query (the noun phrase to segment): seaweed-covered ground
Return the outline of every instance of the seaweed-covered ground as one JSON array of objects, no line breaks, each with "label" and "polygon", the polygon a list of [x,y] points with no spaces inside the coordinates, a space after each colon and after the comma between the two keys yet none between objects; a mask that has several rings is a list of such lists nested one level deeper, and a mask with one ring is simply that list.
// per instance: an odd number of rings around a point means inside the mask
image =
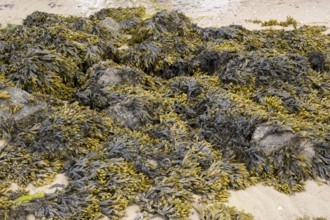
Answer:
[{"label": "seaweed-covered ground", "polygon": [[[40,219],[79,219],[122,218],[126,207],[136,203],[141,209],[140,219],[158,215],[166,219],[186,219],[193,207],[201,219],[250,219],[254,217],[226,205],[229,190],[238,190],[262,182],[288,194],[304,190],[304,182],[309,179],[330,179],[330,36],[322,34],[323,28],[305,26],[291,31],[277,30],[250,31],[240,26],[232,26],[217,28],[202,28],[195,25],[184,15],[175,11],[162,11],[147,17],[144,8],[118,9],[103,9],[87,18],[34,12],[24,20],[23,25],[0,30],[0,124],[1,128],[0,155],[0,219],[22,219],[31,214]],[[66,175],[69,184],[54,184],[52,192],[29,193],[27,186],[31,183],[36,186],[51,184],[58,175]],[[295,26],[293,20],[288,19],[287,24]],[[196,197],[200,198],[197,206],[195,202]]]}]

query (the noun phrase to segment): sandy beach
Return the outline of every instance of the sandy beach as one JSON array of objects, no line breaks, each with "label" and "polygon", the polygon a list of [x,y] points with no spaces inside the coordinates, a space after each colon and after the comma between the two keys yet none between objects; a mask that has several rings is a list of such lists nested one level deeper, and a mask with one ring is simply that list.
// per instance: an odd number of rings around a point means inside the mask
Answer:
[{"label": "sandy beach", "polygon": [[[20,24],[24,18],[36,10],[59,14],[68,15],[87,16],[105,7],[128,7],[145,6],[148,13],[153,13],[162,9],[171,9],[180,10],[191,18],[195,22],[199,25],[205,27],[209,26],[218,27],[234,24],[238,24],[250,29],[261,29],[260,25],[249,22],[247,20],[259,20],[264,21],[272,19],[285,20],[289,15],[298,21],[300,25],[320,25],[330,27],[330,0],[275,0],[271,1],[267,0],[226,0],[222,1],[198,0],[176,0],[170,1],[162,0],[152,1],[144,0],[140,1],[136,0],[131,0],[127,1],[121,0],[33,0],[2,0],[0,3],[0,22],[4,28],[8,24]],[[293,220],[299,217],[322,217],[330,219],[330,185],[324,184],[318,184],[312,181],[308,181],[306,185],[306,191],[290,196],[280,193],[272,188],[259,184],[242,191],[231,192],[231,196],[229,200],[229,205],[253,214],[256,220],[268,219],[271,220]],[[139,208],[135,206],[127,209],[128,213],[124,220],[133,220],[138,214]],[[64,177],[58,176],[59,183],[65,182]],[[34,192],[39,191],[32,186],[29,189]],[[326,33],[330,33],[329,28]]]},{"label": "sandy beach", "polygon": [[297,20],[300,24],[315,25],[322,25],[330,27],[330,5],[328,0],[315,0],[311,1],[305,0],[276,0],[272,1],[264,0],[223,0],[219,1],[205,0],[106,0],[33,0],[29,1],[19,0],[2,0],[0,4],[0,22],[4,25],[9,23],[18,24],[28,15],[36,10],[66,15],[87,16],[104,7],[133,7],[142,6],[146,7],[149,14],[164,9],[177,10],[181,11],[187,15],[195,22],[204,27],[211,26],[218,27],[233,24],[237,24],[242,25],[250,29],[261,29],[260,25],[247,22],[247,20],[258,20],[265,21],[271,19],[285,20],[289,15]]},{"label": "sandy beach", "polygon": [[[322,217],[330,220],[330,186],[326,184],[318,183],[314,181],[307,181],[304,192],[297,193],[293,195],[286,195],[277,191],[271,187],[260,184],[250,187],[245,190],[235,191],[230,191],[231,195],[228,204],[230,206],[234,206],[239,210],[252,213],[256,220],[262,220],[266,219],[271,220],[294,220],[300,217],[308,217],[306,218]],[[56,190],[50,186],[57,184],[62,184],[66,186],[68,183],[66,177],[62,174],[57,175],[52,183],[41,187],[35,187],[31,184],[26,188],[32,194],[43,192],[44,193],[52,193]],[[134,220],[143,215],[139,206],[135,205],[132,205],[126,208],[126,215],[122,220]],[[192,220],[201,220],[196,211],[192,208],[190,215],[187,219]],[[33,220],[37,219],[32,215],[27,216],[27,220]],[[154,217],[149,220],[164,220],[160,217]],[[10,190],[17,190],[18,188],[12,186]],[[105,216],[103,220],[109,220]]]},{"label": "sandy beach", "polygon": [[[239,210],[252,213],[256,220],[293,220],[305,217],[308,219],[319,217],[330,219],[330,186],[325,184],[317,183],[313,181],[306,181],[305,191],[290,196],[279,192],[270,187],[260,184],[250,187],[245,190],[235,191],[231,191],[231,195],[228,204],[230,206],[234,206]],[[122,220],[132,220],[139,216],[139,207],[135,205],[126,208],[127,216]],[[201,220],[195,210],[191,210],[191,213],[188,219],[193,220]],[[151,220],[161,220],[163,219],[158,217]]]},{"label": "sandy beach", "polygon": [[269,220],[278,220],[283,219],[293,220],[299,217],[321,217],[329,219],[330,217],[330,185],[318,184],[313,181],[306,181],[305,191],[291,196],[286,195],[277,191],[270,187],[265,186],[261,184],[256,185],[245,190],[232,192],[229,201],[229,205],[237,207],[240,210],[245,210],[245,211],[253,214],[256,220],[268,219]]}]

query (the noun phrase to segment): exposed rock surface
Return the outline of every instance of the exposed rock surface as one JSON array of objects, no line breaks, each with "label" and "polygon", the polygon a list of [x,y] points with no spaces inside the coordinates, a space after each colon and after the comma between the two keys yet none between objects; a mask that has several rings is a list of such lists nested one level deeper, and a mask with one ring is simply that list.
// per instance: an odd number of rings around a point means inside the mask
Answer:
[{"label": "exposed rock surface", "polygon": [[291,128],[289,127],[280,127],[263,125],[258,127],[257,127],[253,134],[252,139],[252,141],[256,142],[257,144],[267,156],[271,155],[274,152],[280,149],[293,140],[295,136]]},{"label": "exposed rock surface", "polygon": [[105,28],[110,32],[115,35],[116,33],[117,35],[120,28],[120,26],[113,18],[109,17],[106,17],[100,24],[100,26]]},{"label": "exposed rock surface", "polygon": [[25,91],[18,88],[12,87],[6,87],[1,90],[7,92],[9,97],[4,99],[0,99],[0,123],[3,123],[5,121],[15,122],[18,126],[23,127],[28,127],[32,126],[36,123],[40,122],[46,115],[47,106],[46,104],[36,100],[34,97]]}]

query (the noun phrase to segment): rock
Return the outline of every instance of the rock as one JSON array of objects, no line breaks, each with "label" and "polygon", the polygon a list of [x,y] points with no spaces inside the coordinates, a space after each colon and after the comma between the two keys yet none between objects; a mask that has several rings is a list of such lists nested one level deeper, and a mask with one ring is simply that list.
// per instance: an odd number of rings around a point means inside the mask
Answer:
[{"label": "rock", "polygon": [[135,116],[134,112],[130,110],[120,103],[115,106],[112,106],[103,111],[106,115],[107,115],[113,120],[123,126],[127,127],[131,129],[135,129],[140,126],[141,126],[141,124],[137,116]]},{"label": "rock", "polygon": [[148,123],[152,124],[158,121],[159,115],[156,109],[152,109],[148,106],[148,102],[151,103],[155,101],[151,100],[146,100],[144,101],[140,99],[130,99],[128,98],[102,111],[104,113],[108,116],[115,122],[119,123],[120,125],[134,130],[140,128]]},{"label": "rock", "polygon": [[100,26],[104,28],[113,34],[117,34],[120,28],[119,22],[118,24],[114,19],[113,19],[109,17],[106,17],[105,19],[100,22]]},{"label": "rock", "polygon": [[128,45],[124,45],[118,48],[119,51],[124,50],[128,50],[130,47]]},{"label": "rock", "polygon": [[46,112],[47,106],[46,104],[39,101],[35,100],[33,96],[25,91],[18,88],[10,87],[6,87],[2,90],[7,92],[10,97],[5,99],[0,99],[0,124],[7,120],[11,121],[15,121],[16,125],[20,127],[27,127],[32,126],[36,123],[40,122],[44,117]]},{"label": "rock", "polygon": [[[140,219],[140,218],[138,218],[141,213],[143,217],[143,214],[141,212],[141,208],[137,205],[131,205],[129,206],[125,209],[125,211],[126,215],[121,219],[125,220],[136,219]],[[141,218],[142,220],[143,218]]]},{"label": "rock", "polygon": [[75,99],[83,105],[87,105],[95,109],[99,110],[103,110],[109,107],[109,106],[113,106],[117,103],[122,101],[126,96],[117,92],[112,92],[108,87],[116,86],[117,90],[120,87],[124,88],[127,86],[134,86],[139,83],[147,84],[148,80],[148,76],[143,72],[139,69],[122,66],[115,63],[111,61],[103,61],[89,68],[88,72],[89,78],[79,91],[77,91],[75,95]]},{"label": "rock", "polygon": [[111,61],[104,61],[95,65],[87,71],[91,79],[86,83],[91,86],[103,89],[104,88],[113,85],[120,85],[124,84],[135,85],[138,83],[144,82],[146,79],[146,74],[141,71],[141,70],[133,68],[129,68],[115,63]]},{"label": "rock", "polygon": [[148,159],[147,158],[146,165],[147,167],[151,169],[157,169],[158,167],[159,166],[157,161],[156,160]]},{"label": "rock", "polygon": [[14,183],[11,183],[11,184],[8,189],[8,191],[18,191],[19,189],[19,188],[18,184]]},{"label": "rock", "polygon": [[121,81],[121,79],[119,75],[119,69],[111,67],[105,69],[103,73],[97,81],[97,85],[98,84],[103,88],[112,85],[118,85]]},{"label": "rock", "polygon": [[281,127],[270,125],[271,126],[264,125],[260,125],[262,126],[257,127],[253,134],[252,138],[252,142],[256,143],[260,147],[264,153],[268,156],[277,151],[288,144],[293,141],[299,146],[299,148],[303,150],[303,155],[310,161],[312,161],[315,154],[314,145],[311,141],[297,137],[293,132],[291,128],[287,126]]},{"label": "rock", "polygon": [[258,127],[257,127],[254,132],[252,136],[252,142],[256,143],[267,156],[280,149],[285,146],[285,145],[291,141],[292,141],[295,136],[291,128],[286,126],[285,127],[281,127],[270,125],[271,126],[266,125],[262,125]]}]

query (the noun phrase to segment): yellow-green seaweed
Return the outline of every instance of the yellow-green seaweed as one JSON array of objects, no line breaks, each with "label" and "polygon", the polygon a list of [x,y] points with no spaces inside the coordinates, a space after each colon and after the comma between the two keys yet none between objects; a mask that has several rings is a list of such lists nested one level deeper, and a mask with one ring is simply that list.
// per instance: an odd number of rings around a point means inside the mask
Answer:
[{"label": "yellow-green seaweed", "polygon": [[[8,142],[5,148],[0,149],[0,219],[19,219],[33,213],[37,218],[58,219],[97,219],[105,216],[111,219],[119,219],[124,216],[125,207],[135,204],[139,206],[143,217],[160,216],[166,219],[186,219],[191,209],[195,208],[202,219],[254,219],[251,215],[227,206],[229,190],[240,190],[260,182],[267,184],[284,193],[302,192],[306,179],[330,179],[330,117],[329,113],[330,105],[330,36],[323,34],[324,28],[306,26],[296,27],[296,21],[289,17],[286,22],[273,21],[266,24],[294,25],[295,29],[291,31],[270,29],[251,31],[236,25],[217,28],[201,28],[191,22],[184,14],[174,11],[160,11],[151,16],[146,16],[144,8],[119,9],[102,9],[88,18],[71,16],[67,17],[41,12],[34,12],[24,20],[23,24],[13,28],[0,30],[0,82],[7,86],[18,87],[32,94],[33,99],[47,104],[47,116],[35,124],[17,127],[14,121],[8,120],[1,124],[0,136]],[[28,195],[24,192],[10,192],[6,190],[12,182],[23,188],[30,183],[39,186],[51,183],[57,173],[65,173],[70,184],[52,194],[38,195]],[[278,149],[268,151],[254,138],[256,129],[268,126],[275,136],[283,131],[283,127],[290,131],[293,137]],[[10,99],[7,93],[0,93],[4,103]],[[197,194],[202,202],[197,206],[193,199]],[[0,108],[10,109],[10,105],[4,104]],[[13,112],[20,109],[13,106]]]}]

